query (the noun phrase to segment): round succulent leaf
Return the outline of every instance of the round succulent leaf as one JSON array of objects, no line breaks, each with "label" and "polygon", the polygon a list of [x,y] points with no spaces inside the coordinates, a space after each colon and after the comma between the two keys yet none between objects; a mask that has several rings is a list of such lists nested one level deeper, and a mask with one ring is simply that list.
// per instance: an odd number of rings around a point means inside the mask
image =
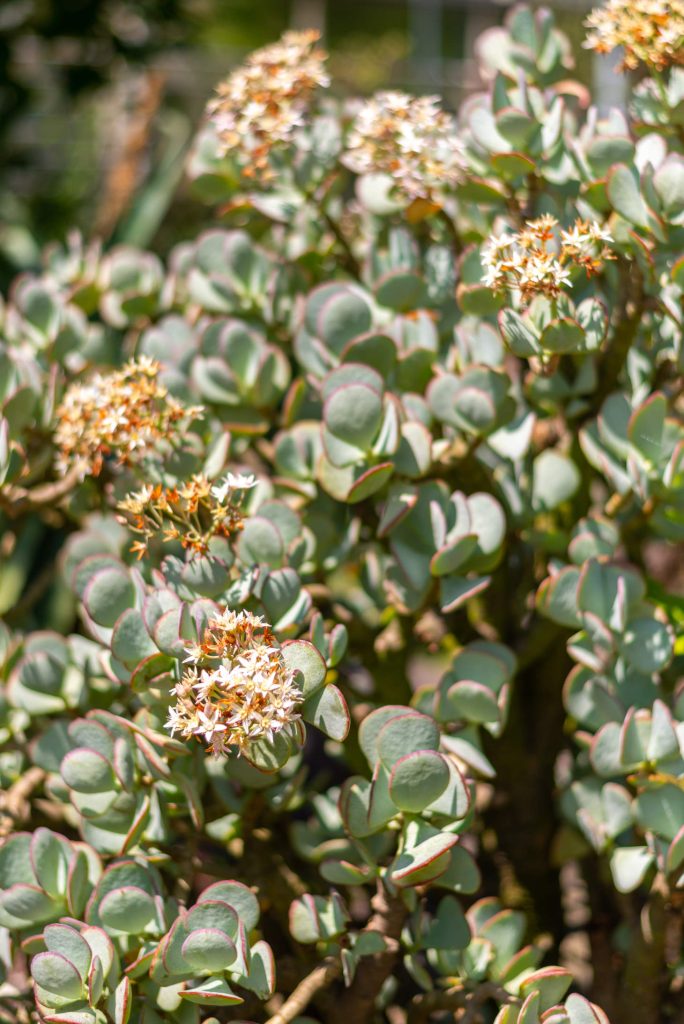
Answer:
[{"label": "round succulent leaf", "polygon": [[500,311],[498,315],[499,327],[504,338],[511,351],[516,355],[522,358],[528,358],[539,354],[542,350],[540,339],[540,333],[529,316],[523,316],[510,307]]},{"label": "round succulent leaf", "polygon": [[341,817],[349,834],[356,838],[361,838],[371,835],[373,831],[369,824],[368,817],[371,792],[371,781],[358,776],[351,776],[344,781],[341,788],[339,805]]},{"label": "round succulent leaf", "polygon": [[182,581],[194,594],[210,598],[218,597],[225,591],[230,581],[229,571],[225,561],[209,554],[192,557],[184,564],[180,576]]},{"label": "round succulent leaf", "polygon": [[608,173],[606,187],[608,199],[615,210],[623,217],[632,224],[648,231],[650,222],[649,211],[642,194],[639,182],[638,173],[623,163],[618,163],[612,167]]},{"label": "round succulent leaf", "polygon": [[468,562],[469,558],[476,550],[478,546],[478,538],[476,534],[470,533],[447,543],[437,551],[430,561],[430,570],[433,576],[443,576],[453,573]]},{"label": "round succulent leaf", "polygon": [[111,650],[115,658],[128,668],[133,668],[146,657],[157,653],[157,649],[146,628],[140,611],[129,607],[118,619],[113,629],[111,640]]},{"label": "round succulent leaf", "polygon": [[0,892],[0,924],[11,929],[24,928],[30,925],[36,925],[53,919],[60,915],[60,905],[54,901],[50,896],[37,886],[23,883],[16,883]]},{"label": "round succulent leaf", "polygon": [[372,770],[379,758],[378,739],[381,730],[387,722],[394,718],[412,713],[411,709],[403,705],[385,705],[375,709],[363,719],[359,727],[358,738],[359,745],[367,760]]},{"label": "round succulent leaf", "polygon": [[475,893],[480,889],[482,882],[480,871],[472,855],[462,846],[462,845],[458,844],[452,847],[450,851],[450,860],[446,870],[442,873],[437,881],[438,887],[447,889],[453,892],[467,894]]},{"label": "round succulent leaf", "polygon": [[457,836],[446,832],[441,832],[430,836],[411,849],[406,849],[396,857],[391,867],[390,876],[393,883],[399,887],[414,886],[439,877],[449,866],[449,852],[457,841]]},{"label": "round succulent leaf", "polygon": [[453,683],[439,700],[438,713],[441,720],[445,721],[464,720],[478,723],[493,722],[498,722],[500,714],[496,694],[489,686],[473,680],[463,680]]},{"label": "round succulent leaf", "polygon": [[197,901],[198,905],[209,900],[225,902],[233,908],[248,933],[252,931],[258,924],[260,913],[259,904],[256,896],[245,884],[234,880],[228,880],[212,883],[199,896]]},{"label": "round succulent leaf", "polygon": [[[345,347],[341,355],[342,363],[360,363],[369,367],[376,371],[382,378],[386,379],[395,367],[397,359],[397,350],[395,342],[387,335],[372,332],[352,339]],[[383,387],[381,381],[379,387]]]},{"label": "round succulent leaf", "polygon": [[237,956],[237,951],[234,943],[224,932],[216,928],[208,927],[194,928],[182,944],[181,953],[184,959],[194,971],[208,971],[214,973],[224,970],[234,962]]},{"label": "round succulent leaf", "polygon": [[138,886],[126,885],[108,892],[100,902],[98,912],[100,920],[105,927],[129,934],[139,934],[154,918],[156,911],[154,899],[150,894]]},{"label": "round succulent leaf", "polygon": [[400,312],[406,312],[425,307],[428,298],[426,285],[421,276],[414,272],[402,269],[389,271],[375,285],[375,298],[379,304]]},{"label": "round succulent leaf", "polygon": [[60,695],[63,687],[65,671],[65,667],[61,660],[46,651],[36,650],[28,653],[18,662],[12,676],[19,682],[24,689],[41,694],[52,695]]},{"label": "round succulent leaf", "polygon": [[347,492],[346,501],[350,504],[355,504],[365,499],[380,490],[392,477],[395,467],[393,462],[384,462],[367,469],[357,469],[354,473],[354,481]]},{"label": "round succulent leaf", "polygon": [[323,686],[327,671],[326,664],[319,650],[308,640],[293,640],[284,642],[281,648],[281,654],[287,668],[291,672],[300,672],[302,679],[302,692],[305,698],[317,691]]},{"label": "round succulent leaf", "polygon": [[383,416],[383,407],[381,395],[369,386],[359,383],[351,383],[339,387],[331,393],[324,403],[323,417],[326,428],[335,437],[347,444],[364,451],[369,450],[379,430]]},{"label": "round succulent leaf", "polygon": [[241,1004],[245,1001],[230,989],[229,985],[221,978],[212,977],[192,988],[187,987],[179,993],[182,999],[194,1004],[210,1006],[228,1006]]},{"label": "round succulent leaf", "polygon": [[606,778],[618,776],[622,773],[621,742],[621,729],[619,723],[611,721],[605,724],[595,735],[590,748],[590,758],[592,766],[599,776]]},{"label": "round succulent leaf", "polygon": [[545,326],[541,333],[540,344],[544,350],[556,354],[581,352],[585,346],[585,335],[583,329],[576,320],[568,318],[559,318],[553,320]]},{"label": "round succulent leaf", "polygon": [[558,624],[572,628],[580,628],[582,624],[578,609],[578,592],[580,581],[580,570],[573,566],[568,566],[543,581],[539,588],[536,601],[539,611]]},{"label": "round succulent leaf", "polygon": [[401,757],[393,766],[389,781],[389,793],[393,802],[404,812],[419,813],[440,796],[448,786],[450,779],[450,773],[446,760],[440,753],[430,750],[419,750]]},{"label": "round succulent leaf", "polygon": [[534,459],[532,475],[532,502],[534,510],[543,511],[552,510],[571,498],[579,488],[581,481],[580,473],[573,461],[562,454],[551,449],[545,449]]},{"label": "round succulent leaf", "polygon": [[684,791],[672,783],[667,783],[644,791],[637,796],[635,803],[636,818],[639,825],[643,828],[651,831],[661,838],[671,842],[677,835],[684,821]]},{"label": "round succulent leaf", "polygon": [[623,656],[634,669],[648,675],[662,671],[669,663],[674,653],[674,636],[670,627],[654,618],[639,618],[630,621],[623,635],[618,638],[619,648]]},{"label": "round succulent leaf", "polygon": [[31,864],[30,849],[32,838],[31,834],[26,832],[18,832],[9,836],[0,848],[0,891],[16,883],[35,884],[37,880]]},{"label": "round succulent leaf", "polygon": [[271,739],[265,738],[250,744],[248,751],[244,755],[248,762],[253,765],[261,771],[269,773],[275,772],[284,766],[292,755],[297,746],[301,746],[303,731],[299,723],[295,723],[295,727],[283,730],[274,735]]},{"label": "round succulent leaf", "polygon": [[322,382],[320,396],[324,403],[333,393],[341,387],[349,385],[365,385],[382,397],[384,390],[384,383],[383,376],[376,370],[366,363],[350,362],[345,362],[329,373]]},{"label": "round succulent leaf", "polygon": [[369,331],[372,325],[372,312],[369,304],[360,292],[348,288],[338,290],[323,302],[318,314],[316,327],[318,334],[333,352],[340,353],[349,340]]},{"label": "round succulent leaf", "polygon": [[234,939],[238,934],[239,924],[238,916],[235,908],[222,900],[208,898],[197,903],[188,912],[186,918],[186,926],[189,931],[199,928],[216,928]]},{"label": "round succulent leaf", "polygon": [[329,684],[310,695],[302,707],[302,716],[306,722],[311,723],[332,739],[341,742],[348,736],[350,725],[350,717],[348,708],[342,692],[334,684]]},{"label": "round succulent leaf", "polygon": [[29,852],[31,866],[38,884],[51,896],[56,899],[63,897],[65,890],[69,865],[74,856],[74,850],[65,838],[47,828],[40,827],[33,834],[31,838]]},{"label": "round succulent leaf", "polygon": [[402,756],[416,751],[437,750],[439,746],[440,730],[432,717],[415,712],[391,718],[380,730],[377,739],[377,748],[380,760],[390,770]]},{"label": "round succulent leaf", "polygon": [[122,567],[105,568],[97,572],[90,578],[83,595],[83,602],[91,618],[101,626],[113,627],[119,617],[125,610],[134,606],[136,602],[136,590],[129,573]]},{"label": "round succulent leaf", "polygon": [[98,751],[83,746],[69,752],[63,760],[60,769],[63,780],[70,788],[80,793],[91,794],[106,793],[116,789],[116,781],[110,762]]},{"label": "round succulent leaf", "polygon": [[237,546],[238,556],[245,565],[258,564],[265,564],[273,568],[280,568],[283,564],[285,549],[284,539],[277,525],[270,519],[257,515],[248,518],[245,522],[244,527],[239,536]]},{"label": "round succulent leaf", "polygon": [[645,846],[638,846],[634,847],[616,847],[611,854],[610,865],[613,882],[617,890],[622,893],[629,893],[638,888],[654,861],[653,853]]},{"label": "round succulent leaf", "polygon": [[267,999],[275,991],[275,961],[272,949],[264,940],[259,940],[251,947],[248,972],[240,976],[239,983],[242,987],[254,992],[261,999]]},{"label": "round succulent leaf", "polygon": [[326,282],[315,287],[309,294],[306,300],[304,316],[304,321],[306,328],[311,334],[316,334],[318,327],[318,318],[323,307],[330,298],[339,293],[346,293],[346,287],[336,282]]},{"label": "round succulent leaf", "polygon": [[521,995],[525,997],[532,992],[540,993],[540,1010],[544,1012],[553,1006],[561,1002],[573,980],[572,974],[566,969],[559,967],[547,967],[539,970],[530,975],[522,982],[520,987]]},{"label": "round succulent leaf", "polygon": [[471,932],[460,903],[454,896],[448,895],[443,897],[432,920],[427,928],[421,936],[421,945],[426,949],[455,950],[463,949],[469,944],[471,937]]},{"label": "round succulent leaf", "polygon": [[31,974],[38,985],[46,992],[57,995],[66,1000],[75,1001],[83,996],[84,982],[76,967],[62,954],[55,952],[45,952],[36,954],[31,963]]}]

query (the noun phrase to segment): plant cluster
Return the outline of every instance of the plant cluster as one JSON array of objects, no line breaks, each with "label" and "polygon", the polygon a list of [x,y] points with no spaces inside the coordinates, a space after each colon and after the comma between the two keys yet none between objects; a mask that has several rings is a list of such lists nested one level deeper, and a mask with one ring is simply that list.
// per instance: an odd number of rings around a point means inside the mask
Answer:
[{"label": "plant cluster", "polygon": [[[660,1024],[682,1013],[684,851],[684,696],[680,541],[684,540],[684,212],[684,75],[658,35],[640,33],[640,50],[602,31],[601,49],[619,43],[650,72],[634,91],[631,111],[599,115],[584,88],[570,80],[571,50],[547,10],[519,7],[477,44],[484,88],[452,118],[435,100],[384,92],[363,103],[334,100],[314,33],[293,34],[254,55],[217,90],[188,165],[196,194],[217,206],[216,226],[161,258],[129,247],[88,248],[76,237],[46,253],[43,270],[17,279],[3,307],[0,338],[0,783],[0,1021],[76,1024],[191,1024],[237,1020],[334,1024],[607,1024]],[[651,25],[678,5],[643,2],[629,9]],[[621,13],[611,4],[591,18],[592,33]]]}]

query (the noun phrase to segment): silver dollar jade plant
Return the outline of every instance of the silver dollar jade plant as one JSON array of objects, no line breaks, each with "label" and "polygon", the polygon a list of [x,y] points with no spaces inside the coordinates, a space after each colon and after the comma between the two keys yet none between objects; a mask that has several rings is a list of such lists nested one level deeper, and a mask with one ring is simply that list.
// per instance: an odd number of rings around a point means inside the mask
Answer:
[{"label": "silver dollar jade plant", "polygon": [[548,10],[517,7],[476,45],[483,87],[453,116],[437,98],[386,91],[360,101],[337,100],[315,32],[291,32],[235,69],[211,98],[186,168],[195,194],[212,208],[212,228],[160,256],[123,245],[103,249],[76,236],[46,252],[42,269],[14,281],[0,314],[0,1020],[5,1024],[192,1024],[236,1021],[313,1024],[672,1024],[684,1018],[684,614],[682,545],[684,538],[684,8],[681,0],[612,0],[588,18],[585,46],[603,52],[621,48],[623,74],[638,71],[627,110],[598,111],[586,87],[572,79],[573,53]]}]

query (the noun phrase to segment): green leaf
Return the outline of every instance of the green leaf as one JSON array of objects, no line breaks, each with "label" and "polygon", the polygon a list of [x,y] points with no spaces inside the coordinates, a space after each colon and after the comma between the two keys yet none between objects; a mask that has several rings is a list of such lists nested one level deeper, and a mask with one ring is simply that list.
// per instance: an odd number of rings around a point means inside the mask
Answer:
[{"label": "green leaf", "polygon": [[391,771],[389,782],[389,792],[392,800],[401,810],[413,813],[419,813],[440,796],[448,786],[450,778],[449,768],[444,757],[436,751],[422,750],[407,754],[397,761]]},{"label": "green leaf", "polygon": [[105,757],[98,751],[82,747],[71,751],[65,756],[61,766],[61,775],[67,785],[78,792],[83,793],[104,793],[116,788],[116,783],[112,767]]},{"label": "green leaf", "polygon": [[380,760],[390,771],[400,758],[415,751],[438,750],[440,737],[439,729],[432,717],[413,712],[390,718],[381,728],[377,737],[377,748]]},{"label": "green leaf", "polygon": [[534,459],[532,481],[532,500],[534,508],[541,511],[552,510],[571,498],[580,486],[581,478],[575,463],[565,456],[551,449],[545,449]]},{"label": "green leaf", "polygon": [[331,434],[345,443],[362,451],[368,451],[376,437],[382,421],[383,412],[382,399],[380,394],[367,385],[359,383],[340,386],[330,394],[325,403],[323,411],[324,423]]},{"label": "green leaf", "polygon": [[640,827],[653,831],[657,836],[671,842],[678,833],[684,821],[684,791],[672,783],[668,783],[644,791],[637,796],[635,803],[636,819]]},{"label": "green leaf", "polygon": [[153,920],[155,913],[155,904],[151,895],[143,889],[133,885],[126,885],[108,892],[100,902],[98,911],[101,922],[107,928],[134,935],[139,934]]},{"label": "green leaf", "polygon": [[234,943],[224,932],[216,928],[194,928],[182,944],[182,956],[193,970],[215,973],[222,971],[235,961],[237,955],[237,951]]},{"label": "green leaf", "polygon": [[469,944],[471,937],[470,930],[459,901],[454,897],[449,895],[442,898],[431,923],[421,937],[421,945],[426,949],[457,950],[465,948]]},{"label": "green leaf", "polygon": [[350,726],[350,717],[346,702],[340,690],[331,683],[308,696],[302,708],[302,715],[304,719],[314,725],[331,738],[341,742],[347,737]]},{"label": "green leaf", "polygon": [[113,627],[119,617],[125,610],[134,606],[136,598],[135,588],[128,572],[122,566],[118,568],[105,568],[97,572],[90,578],[83,595],[83,601],[88,613],[95,622],[102,626]]},{"label": "green leaf", "polygon": [[649,231],[649,211],[643,198],[637,174],[625,164],[617,164],[608,172],[607,183],[607,192],[608,198],[614,209],[631,224]]},{"label": "green leaf", "polygon": [[75,1001],[82,997],[84,985],[83,980],[75,966],[62,954],[53,952],[44,952],[36,955],[31,963],[31,974],[38,985],[46,992],[57,995],[66,1000]]},{"label": "green leaf", "polygon": [[665,422],[667,410],[667,401],[663,393],[657,392],[649,397],[630,417],[627,431],[629,439],[636,449],[653,464],[657,465],[662,461],[664,454],[664,442]]},{"label": "green leaf", "polygon": [[310,641],[303,640],[285,641],[281,649],[281,653],[287,669],[291,672],[297,671],[301,673],[302,679],[302,691],[305,698],[317,691],[323,686],[327,671],[324,659],[319,651]]},{"label": "green leaf", "polygon": [[637,847],[618,847],[613,850],[610,859],[610,866],[614,884],[618,891],[622,893],[628,893],[633,891],[640,885],[653,862],[653,855],[644,845]]}]

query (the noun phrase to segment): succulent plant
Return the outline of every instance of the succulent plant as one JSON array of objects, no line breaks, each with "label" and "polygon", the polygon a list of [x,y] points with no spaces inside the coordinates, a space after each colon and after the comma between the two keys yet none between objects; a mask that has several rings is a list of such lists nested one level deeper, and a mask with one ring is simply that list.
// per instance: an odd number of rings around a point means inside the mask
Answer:
[{"label": "succulent plant", "polygon": [[625,61],[644,65],[628,111],[599,112],[572,73],[572,48],[547,9],[516,6],[476,46],[483,86],[452,116],[437,100],[384,91],[362,103],[335,98],[314,33],[295,33],[249,58],[217,91],[187,165],[194,193],[220,209],[219,225],[163,254],[72,239],[12,284],[0,321],[0,1013],[66,1024],[185,1024],[234,1020],[431,1024],[450,1019],[491,1024],[673,1023],[682,1016],[681,889],[684,884],[684,602],[678,592],[684,519],[682,68],[679,0],[635,0],[626,19],[615,2],[591,19],[590,48],[624,47]]}]

